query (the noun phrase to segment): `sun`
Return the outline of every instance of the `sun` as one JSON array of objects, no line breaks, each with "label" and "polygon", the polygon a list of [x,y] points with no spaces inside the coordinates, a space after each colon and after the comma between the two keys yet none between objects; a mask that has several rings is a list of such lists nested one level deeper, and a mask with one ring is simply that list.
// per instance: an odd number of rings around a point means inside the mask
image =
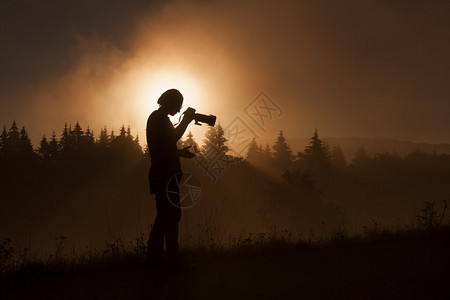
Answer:
[{"label": "sun", "polygon": [[[204,113],[207,109],[205,106],[208,93],[206,89],[205,78],[196,76],[196,74],[185,69],[175,68],[171,68],[151,69],[143,68],[130,74],[125,82],[129,92],[129,97],[132,101],[133,105],[129,115],[134,120],[133,125],[140,129],[139,136],[145,136],[145,126],[149,115],[160,106],[156,103],[163,92],[174,88],[180,91],[184,98],[182,107],[179,113],[169,117],[174,125],[178,123],[181,115],[188,107],[192,107],[200,113]],[[185,133],[186,136],[191,131],[200,142],[205,133],[208,126],[197,126],[191,125]]]},{"label": "sun", "polygon": [[180,91],[184,97],[183,106],[181,110],[181,113],[189,107],[198,107],[200,96],[201,98],[200,88],[197,80],[193,75],[181,70],[164,70],[162,71],[152,72],[140,78],[136,96],[138,99],[139,105],[143,111],[147,114],[152,111],[158,109],[159,105],[157,103],[158,98],[168,89],[176,89]]}]

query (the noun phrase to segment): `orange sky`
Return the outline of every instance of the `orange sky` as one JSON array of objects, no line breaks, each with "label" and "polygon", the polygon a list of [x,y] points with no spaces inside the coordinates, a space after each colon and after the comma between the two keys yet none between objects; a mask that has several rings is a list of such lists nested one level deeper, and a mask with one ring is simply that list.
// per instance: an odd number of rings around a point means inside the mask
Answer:
[{"label": "orange sky", "polygon": [[[48,136],[54,129],[59,135],[66,121],[73,124],[78,120],[85,129],[89,125],[97,135],[103,125],[118,130],[122,124],[129,125],[144,141],[146,116],[155,108],[158,95],[166,88],[178,88],[185,96],[184,108],[192,106],[202,113],[214,114],[225,127],[238,117],[259,137],[274,137],[281,128],[287,137],[310,137],[316,126],[322,136],[357,136],[384,137],[437,143],[450,141],[448,112],[450,108],[448,79],[450,74],[448,2],[396,1],[299,1],[152,1],[110,2],[101,0],[67,4],[46,2],[22,4],[12,3],[2,4],[1,38],[5,42],[0,54],[3,70],[0,79],[0,122],[9,126],[13,119],[28,129],[35,145],[44,133]],[[280,109],[278,116],[266,120],[263,129],[249,117],[245,110],[263,90]],[[195,136],[199,140],[205,129],[191,125]]]}]

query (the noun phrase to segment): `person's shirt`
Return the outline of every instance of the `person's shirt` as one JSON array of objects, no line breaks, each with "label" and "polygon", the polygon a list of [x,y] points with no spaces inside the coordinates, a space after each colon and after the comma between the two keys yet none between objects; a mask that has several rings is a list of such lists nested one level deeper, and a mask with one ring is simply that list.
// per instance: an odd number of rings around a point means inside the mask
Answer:
[{"label": "person's shirt", "polygon": [[148,118],[146,132],[148,149],[151,157],[151,176],[160,178],[165,180],[181,171],[181,165],[177,147],[176,145],[177,141],[174,128],[167,115],[163,113],[159,110],[155,110]]}]

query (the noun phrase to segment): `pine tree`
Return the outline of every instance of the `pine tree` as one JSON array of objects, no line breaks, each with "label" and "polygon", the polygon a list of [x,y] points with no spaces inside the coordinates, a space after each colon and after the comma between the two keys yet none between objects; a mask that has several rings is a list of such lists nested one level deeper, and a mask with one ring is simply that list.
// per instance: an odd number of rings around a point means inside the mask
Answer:
[{"label": "pine tree", "polygon": [[220,151],[226,154],[229,150],[229,148],[224,144],[228,141],[227,140],[225,137],[225,133],[220,123],[217,126],[217,143],[216,145]]},{"label": "pine tree", "polygon": [[142,151],[142,146],[141,148],[139,137],[137,133],[135,140],[134,138],[134,144],[137,146],[135,147],[139,147]]},{"label": "pine tree", "polygon": [[304,153],[299,153],[300,158],[304,160],[308,164],[312,167],[322,167],[327,165],[330,161],[330,156],[329,149],[328,145],[323,142],[319,137],[317,129],[316,128],[313,137],[311,137],[309,145],[305,147]]},{"label": "pine tree", "polygon": [[49,143],[49,148],[50,156],[53,161],[57,160],[59,155],[60,146],[56,138],[56,135],[54,131],[53,130],[51,139]]},{"label": "pine tree", "polygon": [[258,146],[254,137],[249,144],[248,147],[247,156],[246,154],[246,159],[250,161],[253,160],[257,159],[260,154],[261,154],[261,150]]},{"label": "pine tree", "polygon": [[352,161],[352,166],[357,167],[365,167],[370,161],[370,157],[367,152],[363,146],[362,146],[356,151],[354,159]]},{"label": "pine tree", "polygon": [[108,145],[111,145],[112,142],[115,142],[113,141],[117,138],[116,137],[114,130],[112,130],[110,136],[109,135]]},{"label": "pine tree", "polygon": [[216,151],[225,154],[229,151],[229,148],[224,144],[228,141],[227,140],[224,135],[224,131],[221,125],[219,124],[215,127],[210,127],[206,133],[205,135],[204,144],[202,147],[202,152],[206,155],[211,151]]},{"label": "pine tree", "polygon": [[191,131],[190,130],[185,141],[184,142],[184,147],[189,146],[191,146],[191,148],[194,152],[198,152],[199,151],[199,147],[197,143],[193,137],[193,135]]},{"label": "pine tree", "polygon": [[118,137],[122,138],[126,138],[127,134],[127,132],[124,125],[122,123],[121,129],[120,127],[119,135]]},{"label": "pine tree", "polygon": [[263,154],[266,159],[273,158],[273,154],[268,143],[267,143],[264,149]]},{"label": "pine tree", "polygon": [[20,131],[15,120],[13,122],[8,132],[6,134],[6,129],[4,129],[1,137],[2,141],[2,156],[8,157],[7,161],[8,159],[12,166],[25,166],[31,162],[35,157],[35,153],[29,136],[24,126]]},{"label": "pine tree", "polygon": [[64,127],[63,132],[62,132],[60,140],[60,147],[63,152],[68,152],[72,150],[73,150],[74,146],[73,138],[71,134],[71,125],[69,128],[66,122],[64,125]]},{"label": "pine tree", "polygon": [[14,120],[12,124],[8,133],[7,141],[6,143],[8,147],[8,153],[10,150],[10,153],[15,153],[17,150],[18,146],[20,142],[20,134],[16,121]]},{"label": "pine tree", "polygon": [[[93,152],[96,145],[93,131],[88,126],[85,132],[81,131],[83,133],[81,137],[79,138],[78,143],[77,149],[82,156],[86,158],[92,155]],[[80,128],[81,130],[81,125]]]},{"label": "pine tree", "polygon": [[98,141],[98,145],[103,149],[107,148],[109,144],[109,140],[107,128],[105,127],[102,129],[101,129]]},{"label": "pine tree", "polygon": [[275,143],[272,148],[274,149],[273,156],[274,158],[277,163],[284,167],[291,162],[292,162],[293,156],[292,151],[286,141],[283,135],[283,134],[282,130],[280,132]]},{"label": "pine tree", "polygon": [[140,155],[138,154],[142,154],[142,148],[139,144],[139,139],[135,140],[132,135],[130,125],[126,130],[124,125],[122,125],[120,130],[120,134],[115,138],[113,131],[112,131],[110,139],[110,149],[117,155],[129,160],[134,160],[139,159]]},{"label": "pine tree", "polygon": [[148,159],[150,159],[150,155],[148,147],[148,145],[145,145],[143,150],[144,154],[144,157]]},{"label": "pine tree", "polygon": [[4,126],[2,133],[0,137],[0,156],[4,156],[7,151],[8,145],[8,134],[6,130],[6,126]]},{"label": "pine tree", "polygon": [[347,165],[344,154],[340,146],[341,145],[334,145],[334,146],[331,153],[331,162],[333,165],[334,166],[340,168],[345,168]]},{"label": "pine tree", "polygon": [[40,145],[38,149],[37,150],[38,155],[39,153],[40,158],[44,160],[45,161],[49,160],[50,156],[50,146],[45,135],[43,135],[41,142],[40,140]]},{"label": "pine tree", "polygon": [[132,126],[128,125],[126,133],[126,137],[131,141],[134,139],[133,135],[131,133],[131,127]]},{"label": "pine tree", "polygon": [[78,148],[82,142],[83,141],[84,133],[78,121],[77,121],[75,125],[73,130],[70,133],[73,139],[75,148]]},{"label": "pine tree", "polygon": [[92,130],[90,130],[89,125],[86,131],[84,136],[84,140],[87,144],[92,145],[96,142],[95,141],[94,134]]},{"label": "pine tree", "polygon": [[27,157],[31,158],[34,154],[34,152],[32,144],[27,132],[24,125],[20,131],[20,136],[19,140],[18,149],[20,153],[23,157]]}]

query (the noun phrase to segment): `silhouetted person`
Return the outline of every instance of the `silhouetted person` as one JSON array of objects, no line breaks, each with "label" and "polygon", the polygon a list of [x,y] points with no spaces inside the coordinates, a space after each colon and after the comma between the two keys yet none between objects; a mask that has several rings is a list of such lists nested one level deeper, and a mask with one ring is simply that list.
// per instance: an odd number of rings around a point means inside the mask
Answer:
[{"label": "silhouetted person", "polygon": [[180,198],[178,182],[181,182],[182,173],[180,161],[180,157],[192,158],[196,155],[192,153],[187,148],[177,149],[176,143],[183,135],[188,125],[193,119],[195,114],[188,111],[185,112],[182,120],[175,129],[167,115],[173,115],[179,112],[182,106],[183,100],[182,94],[177,89],[170,89],[163,93],[158,100],[159,109],[152,112],[148,119],[146,130],[148,147],[151,158],[151,166],[149,172],[150,193],[156,195],[156,201],[157,215],[148,241],[147,252],[149,262],[153,265],[157,265],[161,264],[164,242],[165,239],[167,250],[168,258],[171,263],[180,263],[178,237],[178,226],[181,216]]}]

